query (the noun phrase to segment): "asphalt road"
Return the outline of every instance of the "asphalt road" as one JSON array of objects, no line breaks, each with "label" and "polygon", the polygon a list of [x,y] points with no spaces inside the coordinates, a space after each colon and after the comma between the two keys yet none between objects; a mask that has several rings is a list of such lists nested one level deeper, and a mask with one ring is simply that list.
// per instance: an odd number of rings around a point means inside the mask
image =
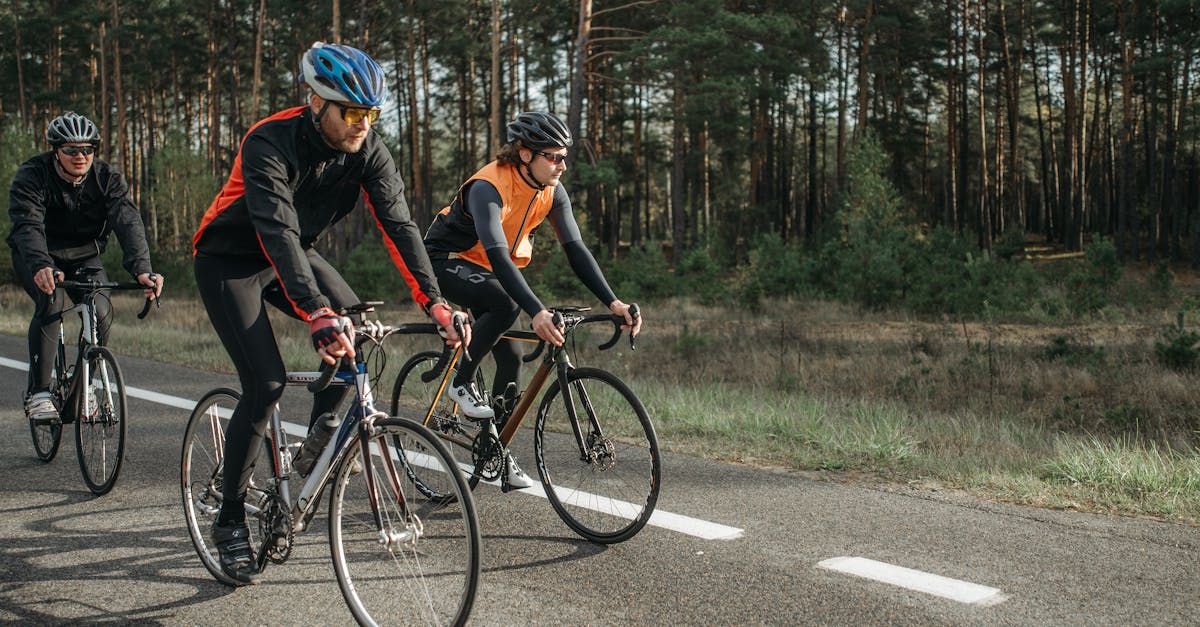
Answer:
[{"label": "asphalt road", "polygon": [[[571,534],[543,498],[481,486],[476,496],[484,538],[483,576],[471,623],[481,625],[945,624],[1176,625],[1200,623],[1200,529],[1143,520],[1024,508],[982,501],[953,492],[861,486],[831,480],[820,473],[779,473],[667,454],[657,518],[635,538],[617,546],[595,546]],[[131,391],[128,454],[118,485],[106,497],[93,497],[81,480],[70,430],[56,459],[47,465],[36,459],[20,404],[26,358],[23,338],[0,336],[0,543],[0,622],[32,624],[93,623],[196,625],[292,625],[352,623],[333,577],[322,514],[300,538],[290,562],[268,570],[261,585],[233,590],[214,581],[200,565],[184,529],[178,487],[178,457],[187,410],[134,397],[144,390],[191,402],[213,386],[233,384],[232,378],[122,356],[121,366]],[[527,438],[514,449],[526,468],[532,468],[532,444]],[[299,390],[289,390],[290,401],[306,402]]]}]

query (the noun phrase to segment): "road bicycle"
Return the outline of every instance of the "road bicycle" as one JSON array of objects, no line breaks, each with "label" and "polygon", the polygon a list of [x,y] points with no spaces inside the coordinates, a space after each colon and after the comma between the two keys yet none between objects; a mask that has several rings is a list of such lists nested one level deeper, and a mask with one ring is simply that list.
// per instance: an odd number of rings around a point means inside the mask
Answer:
[{"label": "road bicycle", "polygon": [[[447,393],[463,348],[417,353],[401,367],[393,388],[391,414],[415,419],[468,453],[471,460],[468,482],[473,490],[480,481],[499,481],[506,492],[505,468],[509,445],[544,387],[548,385],[538,407],[534,427],[534,452],[542,489],[555,511],[572,530],[592,542],[607,544],[627,540],[643,528],[654,511],[660,488],[660,454],[654,428],[641,401],[626,383],[607,370],[573,366],[568,349],[583,325],[605,321],[613,325],[613,335],[599,349],[614,347],[622,333],[623,317],[609,314],[584,315],[584,307],[560,307],[551,310],[566,339],[560,347],[549,346],[531,331],[511,330],[502,337],[538,345],[522,359],[527,362],[542,358],[525,391],[518,394],[513,386],[500,398],[487,398],[496,411],[493,419],[478,420],[466,417]],[[479,368],[475,385],[481,393],[489,388]],[[439,495],[433,486],[418,484],[427,494]],[[638,316],[635,304],[630,313]],[[631,349],[636,339],[630,335]]]},{"label": "road bicycle", "polygon": [[[96,298],[107,298],[110,290],[146,290],[146,286],[139,283],[122,283],[96,280],[100,268],[83,268],[73,273],[71,280],[57,281],[56,286],[67,290],[76,302],[74,306],[45,318],[44,324],[58,324],[58,335],[53,372],[49,384],[51,399],[59,414],[59,421],[48,422],[29,422],[36,455],[44,462],[51,462],[59,450],[63,425],[74,423],[78,462],[86,485],[97,496],[107,494],[116,483],[124,458],[126,430],[126,397],[122,374],[115,356],[109,349],[99,344]],[[63,317],[76,313],[80,316],[81,325],[74,363],[68,362]],[[155,299],[148,298],[137,318],[144,319]]]},{"label": "road bicycle", "polygon": [[[292,553],[295,534],[307,529],[317,511],[323,490],[329,487],[328,538],[338,585],[354,617],[361,624],[463,624],[470,614],[480,575],[480,531],[471,493],[450,451],[428,429],[413,421],[390,417],[375,408],[364,350],[382,346],[382,340],[393,333],[411,332],[411,325],[388,326],[365,318],[377,303],[370,301],[341,311],[358,319],[354,332],[357,357],[316,372],[289,372],[288,386],[306,385],[309,392],[317,393],[328,385],[353,387],[352,402],[305,478],[294,470],[293,462],[302,442],[286,434],[278,406],[274,410],[249,485],[245,505],[255,557],[260,572],[270,564],[284,564]],[[218,580],[231,586],[237,583],[222,572],[218,553],[208,534],[222,502],[222,464],[227,424],[241,395],[232,389],[217,388],[202,396],[189,418],[182,447],[181,490],[188,531],[203,565]],[[434,498],[413,487],[412,478],[418,475],[441,496]]]}]

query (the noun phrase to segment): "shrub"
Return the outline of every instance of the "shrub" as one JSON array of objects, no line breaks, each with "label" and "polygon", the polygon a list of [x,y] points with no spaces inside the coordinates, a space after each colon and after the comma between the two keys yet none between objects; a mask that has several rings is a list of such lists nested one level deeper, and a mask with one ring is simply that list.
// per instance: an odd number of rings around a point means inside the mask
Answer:
[{"label": "shrub", "polygon": [[866,131],[851,150],[848,162],[847,190],[836,216],[838,234],[826,243],[822,252],[832,270],[831,279],[838,295],[868,307],[877,309],[899,303],[911,276],[912,266],[921,253],[918,231],[904,211],[899,194],[884,174],[888,171],[888,157],[873,134]]},{"label": "shrub", "polygon": [[768,233],[758,237],[750,252],[749,261],[740,271],[738,282],[738,295],[747,302],[756,302],[764,298],[781,298],[809,291],[811,287],[806,280],[806,267],[799,247],[786,244],[778,233]]},{"label": "shrub", "polygon": [[683,291],[705,304],[716,304],[722,301],[731,299],[733,295],[730,282],[722,276],[729,264],[714,249],[718,247],[710,244],[693,248],[684,253],[676,278],[678,285]]},{"label": "shrub", "polygon": [[1084,250],[1084,263],[1067,274],[1064,284],[1072,311],[1077,314],[1085,314],[1098,311],[1110,303],[1112,292],[1121,277],[1122,269],[1115,244],[1108,238],[1098,237]]},{"label": "shrub", "polygon": [[1200,340],[1200,333],[1186,329],[1184,325],[1184,315],[1182,311],[1177,314],[1176,323],[1166,329],[1161,340],[1155,342],[1154,352],[1157,359],[1161,364],[1173,370],[1186,370],[1194,368],[1200,357],[1200,351],[1196,348]]},{"label": "shrub", "polygon": [[672,296],[680,293],[677,287],[678,279],[671,271],[670,263],[664,254],[662,246],[655,243],[630,248],[627,254],[616,260],[600,264],[612,288],[619,298],[626,302],[632,302],[642,299]]}]

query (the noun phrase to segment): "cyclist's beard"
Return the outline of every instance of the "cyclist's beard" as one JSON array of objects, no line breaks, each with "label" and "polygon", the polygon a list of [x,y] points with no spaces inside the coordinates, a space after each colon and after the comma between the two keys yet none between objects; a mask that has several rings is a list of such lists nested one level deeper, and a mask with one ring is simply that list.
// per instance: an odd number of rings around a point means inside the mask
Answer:
[{"label": "cyclist's beard", "polygon": [[328,102],[322,108],[320,112],[313,115],[313,123],[324,142],[333,149],[344,153],[356,153],[360,151],[370,130],[360,136],[349,125],[345,125],[336,115],[331,117],[333,120],[332,124],[342,124],[344,128],[339,129],[341,134],[336,131],[331,132],[323,123],[326,111],[330,107]]}]

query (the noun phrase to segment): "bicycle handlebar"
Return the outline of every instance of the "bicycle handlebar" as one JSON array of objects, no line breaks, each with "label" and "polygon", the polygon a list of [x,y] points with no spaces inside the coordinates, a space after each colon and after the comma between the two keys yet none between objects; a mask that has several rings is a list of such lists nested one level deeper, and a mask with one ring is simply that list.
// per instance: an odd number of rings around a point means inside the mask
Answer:
[{"label": "bicycle handlebar", "polygon": [[[107,281],[85,280],[63,280],[55,283],[57,288],[85,290],[89,292],[97,292],[101,290],[147,290],[149,286],[139,283],[123,283]],[[161,307],[160,298],[151,298],[147,297],[141,310],[137,315],[137,319],[143,319],[148,315],[152,302]],[[55,292],[51,292],[49,299],[52,304],[55,299]]]},{"label": "bicycle handlebar", "polygon": [[[364,316],[360,316],[360,324],[354,327],[354,339],[356,350],[366,339],[372,339],[380,341],[394,334],[436,334],[438,326],[433,323],[405,323],[397,325],[388,325],[373,321],[367,321]],[[314,394],[322,391],[330,385],[337,372],[344,366],[349,370],[355,366],[356,361],[344,357],[332,364],[322,361],[319,368],[320,377],[306,385],[309,392]],[[364,303],[364,304],[342,309],[341,314],[364,314],[372,310],[370,306],[378,303]]]}]

